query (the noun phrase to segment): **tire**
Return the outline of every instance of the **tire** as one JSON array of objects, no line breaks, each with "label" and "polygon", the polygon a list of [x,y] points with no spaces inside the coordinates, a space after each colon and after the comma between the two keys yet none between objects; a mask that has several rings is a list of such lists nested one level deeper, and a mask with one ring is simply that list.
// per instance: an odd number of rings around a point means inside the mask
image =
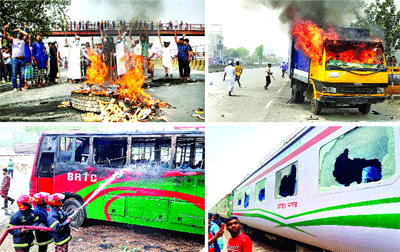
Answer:
[{"label": "tire", "polygon": [[[81,202],[74,198],[69,198],[63,203],[62,208],[64,211],[68,213],[73,210],[79,208],[83,205]],[[73,227],[77,227],[82,226],[85,221],[87,217],[86,209],[84,206],[74,218],[73,217],[71,224],[69,225]]]},{"label": "tire", "polygon": [[298,87],[295,83],[292,87],[291,92],[291,97],[293,102],[295,103],[299,103],[299,104],[303,103],[305,98],[302,91]]},{"label": "tire", "polygon": [[322,108],[323,104],[314,97],[311,101],[311,109],[313,114],[318,115],[321,113]]},{"label": "tire", "polygon": [[358,108],[359,112],[364,115],[368,114],[371,108],[371,104],[362,104],[364,105],[359,105]]}]

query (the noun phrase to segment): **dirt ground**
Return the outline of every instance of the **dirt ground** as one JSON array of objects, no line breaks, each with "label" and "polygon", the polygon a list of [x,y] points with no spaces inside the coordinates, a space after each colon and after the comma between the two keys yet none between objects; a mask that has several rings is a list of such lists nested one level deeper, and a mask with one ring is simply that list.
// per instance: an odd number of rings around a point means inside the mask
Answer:
[{"label": "dirt ground", "polygon": [[[73,238],[69,245],[69,252],[95,252],[110,251],[117,252],[121,251],[128,252],[196,252],[201,250],[204,246],[204,236],[146,227],[117,223],[89,220],[84,227],[80,227],[76,229],[72,229],[71,235]],[[14,178],[11,182],[9,196],[16,199],[21,195],[29,193],[29,188],[30,170],[24,172],[15,171]],[[4,233],[7,228],[11,215],[18,210],[17,204],[15,203],[6,210],[0,208],[0,236]],[[12,235],[8,235],[3,243],[0,247],[0,252],[14,252],[12,239]],[[50,244],[47,251],[54,251],[54,244]],[[36,252],[38,247],[35,244],[30,251]],[[0,206],[3,207],[3,200],[0,198]],[[1,181],[3,176],[0,175]]]}]

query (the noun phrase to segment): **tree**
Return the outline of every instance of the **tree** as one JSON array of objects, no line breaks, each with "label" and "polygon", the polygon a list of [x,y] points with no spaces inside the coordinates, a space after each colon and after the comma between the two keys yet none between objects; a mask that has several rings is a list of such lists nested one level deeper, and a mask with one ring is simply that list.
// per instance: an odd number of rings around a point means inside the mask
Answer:
[{"label": "tree", "polygon": [[56,27],[65,29],[64,24],[68,21],[69,17],[66,15],[67,9],[71,2],[71,0],[24,0],[18,1],[0,0],[0,26],[2,30],[6,24],[10,24],[9,32],[17,28],[22,29],[25,21],[30,29],[28,32],[31,34],[36,33],[41,33],[43,37],[51,35],[51,31]]},{"label": "tree", "polygon": [[243,58],[249,55],[249,50],[247,50],[247,49],[243,47],[239,47],[239,48],[234,49],[232,55],[233,58]]},{"label": "tree", "polygon": [[363,4],[362,7],[364,15],[360,15],[357,11],[354,11],[355,16],[356,14],[357,21],[351,24],[352,27],[360,28],[369,29],[372,35],[381,38],[385,43],[385,51],[386,57],[392,56],[395,51],[396,50],[400,49],[400,11],[397,11],[396,5],[394,4],[394,0],[376,0],[369,5]]},{"label": "tree", "polygon": [[263,62],[264,58],[265,58],[263,54],[264,49],[263,46],[264,45],[259,45],[261,46],[256,47],[255,52],[255,54],[257,58],[260,62]]}]

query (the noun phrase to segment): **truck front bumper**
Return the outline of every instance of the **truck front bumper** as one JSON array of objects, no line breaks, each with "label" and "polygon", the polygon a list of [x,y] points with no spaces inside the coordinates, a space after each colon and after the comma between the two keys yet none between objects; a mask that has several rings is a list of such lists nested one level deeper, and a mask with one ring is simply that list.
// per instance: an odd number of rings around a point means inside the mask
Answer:
[{"label": "truck front bumper", "polygon": [[321,95],[319,99],[319,101],[326,104],[337,105],[349,105],[353,106],[365,104],[370,104],[381,103],[385,101],[386,97],[387,96],[375,96],[371,97],[356,96],[358,97],[350,96],[337,96]]}]

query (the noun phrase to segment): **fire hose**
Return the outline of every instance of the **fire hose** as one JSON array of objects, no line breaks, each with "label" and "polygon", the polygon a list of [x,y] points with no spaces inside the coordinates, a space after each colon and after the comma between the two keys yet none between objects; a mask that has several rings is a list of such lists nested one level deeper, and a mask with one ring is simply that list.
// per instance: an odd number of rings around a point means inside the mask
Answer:
[{"label": "fire hose", "polygon": [[32,226],[14,226],[7,229],[2,236],[0,240],[0,247],[7,235],[8,235],[9,231],[19,229],[33,230],[40,231],[52,232],[53,231],[50,227]]}]

